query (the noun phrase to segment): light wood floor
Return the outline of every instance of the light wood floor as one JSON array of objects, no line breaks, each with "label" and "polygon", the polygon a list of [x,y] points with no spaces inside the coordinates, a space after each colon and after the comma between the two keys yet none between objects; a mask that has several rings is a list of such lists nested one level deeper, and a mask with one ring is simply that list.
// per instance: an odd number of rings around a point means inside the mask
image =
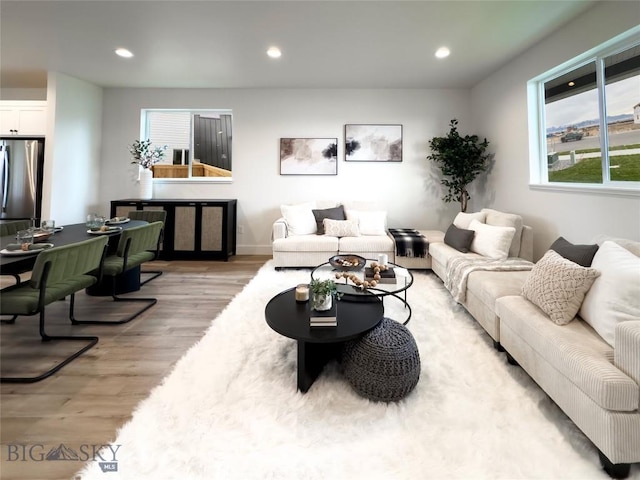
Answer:
[{"label": "light wood floor", "polygon": [[[143,287],[141,291],[128,295],[156,297],[158,303],[131,323],[120,325],[70,325],[68,318],[68,302],[62,301],[47,307],[48,334],[97,335],[100,339],[97,345],[53,376],[35,384],[1,384],[0,389],[0,476],[1,480],[18,479],[41,480],[74,478],[74,474],[83,467],[83,461],[37,461],[40,457],[61,443],[81,454],[82,446],[102,445],[114,440],[117,429],[131,417],[134,408],[171,370],[176,361],[200,339],[212,321],[270,257],[258,256],[236,256],[225,262],[194,261],[154,262],[153,267],[165,271],[163,275]],[[52,342],[43,344],[38,334],[38,318],[34,317],[18,317],[16,324],[0,326],[0,367],[3,376],[28,375],[44,371],[79,346],[74,342]],[[76,319],[113,319],[140,305],[114,304],[110,298],[89,297],[82,293],[77,296]],[[25,449],[13,445],[24,444]]]}]

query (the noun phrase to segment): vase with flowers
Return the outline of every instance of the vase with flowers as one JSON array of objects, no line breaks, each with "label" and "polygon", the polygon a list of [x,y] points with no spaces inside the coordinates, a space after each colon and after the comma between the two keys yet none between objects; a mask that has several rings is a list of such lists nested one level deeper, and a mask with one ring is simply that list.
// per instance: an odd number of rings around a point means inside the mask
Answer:
[{"label": "vase with flowers", "polygon": [[147,140],[136,140],[133,144],[129,146],[129,151],[132,157],[132,164],[137,164],[139,167],[139,177],[140,199],[151,199],[153,195],[153,174],[151,167],[162,160],[168,147],[167,145],[161,146],[152,146],[151,141]]}]

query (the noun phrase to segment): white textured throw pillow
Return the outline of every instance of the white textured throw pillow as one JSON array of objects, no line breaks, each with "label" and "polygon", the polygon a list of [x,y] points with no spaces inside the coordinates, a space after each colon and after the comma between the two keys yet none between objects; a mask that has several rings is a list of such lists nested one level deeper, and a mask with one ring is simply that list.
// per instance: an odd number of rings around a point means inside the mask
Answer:
[{"label": "white textured throw pillow", "polygon": [[486,214],[485,224],[490,225],[507,227],[511,227],[515,228],[515,233],[512,239],[508,257],[518,257],[520,253],[520,248],[523,226],[523,221],[520,215],[501,212],[493,209],[484,208],[480,211]]},{"label": "white textured throw pillow", "polygon": [[459,212],[453,220],[453,224],[457,227],[463,229],[469,229],[469,225],[473,220],[477,220],[481,223],[485,223],[486,217],[486,212],[481,212],[471,213]]},{"label": "white textured throw pillow", "polygon": [[595,281],[585,297],[579,312],[581,317],[610,345],[614,346],[615,329],[618,323],[633,320],[640,320],[640,258],[618,244],[611,241],[605,241],[595,254],[591,267],[600,271],[600,275]]},{"label": "white textured throw pillow", "polygon": [[346,210],[347,219],[357,221],[360,235],[366,235],[370,236],[379,235],[386,236],[386,211],[375,211],[353,210]]},{"label": "white textured throw pillow", "polygon": [[316,222],[312,210],[316,208],[316,206],[314,202],[294,205],[281,205],[281,212],[286,222],[289,233],[290,236],[315,234],[317,230]]},{"label": "white textured throw pillow", "polygon": [[361,236],[358,227],[358,222],[355,220],[334,220],[326,218],[323,221],[325,231],[325,235],[337,237],[350,237]]},{"label": "white textured throw pillow", "polygon": [[534,266],[527,278],[522,289],[522,295],[546,313],[556,325],[566,325],[574,319],[579,310],[586,293],[592,285],[595,279],[599,276],[599,272],[593,268],[584,267],[564,258],[554,251],[550,249]]},{"label": "white textured throw pillow", "polygon": [[470,247],[471,251],[487,257],[502,260],[507,258],[513,237],[515,233],[515,228],[511,227],[502,227],[486,225],[474,219],[469,225],[469,229],[476,231]]}]

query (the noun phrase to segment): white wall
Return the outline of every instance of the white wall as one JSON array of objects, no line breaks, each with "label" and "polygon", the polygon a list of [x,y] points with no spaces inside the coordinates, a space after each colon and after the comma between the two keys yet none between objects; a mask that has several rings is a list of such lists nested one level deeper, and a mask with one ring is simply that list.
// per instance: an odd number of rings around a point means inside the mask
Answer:
[{"label": "white wall", "polygon": [[60,224],[68,224],[84,222],[88,212],[97,209],[99,205],[98,193],[100,184],[100,160],[102,105],[102,89],[94,85],[60,73],[48,73],[47,94],[48,128],[45,147],[45,160],[42,213],[43,218],[53,218]]},{"label": "white wall", "polygon": [[[469,90],[442,90],[238,89],[105,89],[100,199],[101,212],[108,214],[110,200],[136,197],[135,166],[131,166],[127,146],[139,137],[140,110],[144,108],[192,108],[233,109],[233,184],[154,185],[156,198],[238,198],[238,223],[244,226],[244,234],[238,236],[238,253],[271,253],[271,225],[279,215],[279,205],[315,199],[355,199],[376,200],[389,214],[388,222],[391,227],[446,228],[459,209],[459,204],[443,204],[440,184],[427,157],[428,139],[446,134],[450,118],[460,119],[460,131],[465,132],[470,123]],[[403,163],[366,163],[344,162],[344,125],[348,123],[397,123],[403,125]],[[338,176],[279,176],[279,141],[280,137],[337,137],[339,146]]]},{"label": "white wall", "polygon": [[28,101],[28,100],[37,101],[42,101],[47,100],[47,88],[0,88],[0,99],[5,100]]},{"label": "white wall", "polygon": [[542,256],[552,242],[560,235],[575,243],[589,243],[598,233],[640,240],[640,201],[639,197],[604,195],[606,194],[533,190],[529,188],[529,170],[527,104],[526,84],[528,80],[608,40],[640,23],[640,9],[637,2],[608,1],[601,2],[532,48],[473,88],[471,92],[471,108],[477,132],[491,140],[491,146],[496,155],[496,166],[487,178],[487,186],[475,196],[484,204],[523,215],[526,223],[534,227],[534,253],[536,258]]}]

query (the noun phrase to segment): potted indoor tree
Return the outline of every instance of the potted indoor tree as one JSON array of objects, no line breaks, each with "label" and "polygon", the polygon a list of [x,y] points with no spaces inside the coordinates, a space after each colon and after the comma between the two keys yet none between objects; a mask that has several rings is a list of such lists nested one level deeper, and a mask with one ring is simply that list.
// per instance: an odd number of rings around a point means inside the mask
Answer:
[{"label": "potted indoor tree", "polygon": [[331,279],[322,280],[314,279],[309,283],[309,288],[311,296],[312,308],[318,311],[325,311],[331,309],[333,297],[340,298],[341,294],[338,292],[336,283]]},{"label": "potted indoor tree", "polygon": [[437,163],[442,172],[443,178],[440,183],[448,189],[443,199],[445,202],[460,201],[461,211],[465,213],[470,196],[466,188],[479,174],[487,169],[492,155],[486,152],[489,143],[486,138],[480,141],[478,135],[471,135],[461,136],[457,130],[458,122],[455,118],[450,121],[450,131],[446,137],[434,137],[428,142],[432,153],[426,158]]}]

